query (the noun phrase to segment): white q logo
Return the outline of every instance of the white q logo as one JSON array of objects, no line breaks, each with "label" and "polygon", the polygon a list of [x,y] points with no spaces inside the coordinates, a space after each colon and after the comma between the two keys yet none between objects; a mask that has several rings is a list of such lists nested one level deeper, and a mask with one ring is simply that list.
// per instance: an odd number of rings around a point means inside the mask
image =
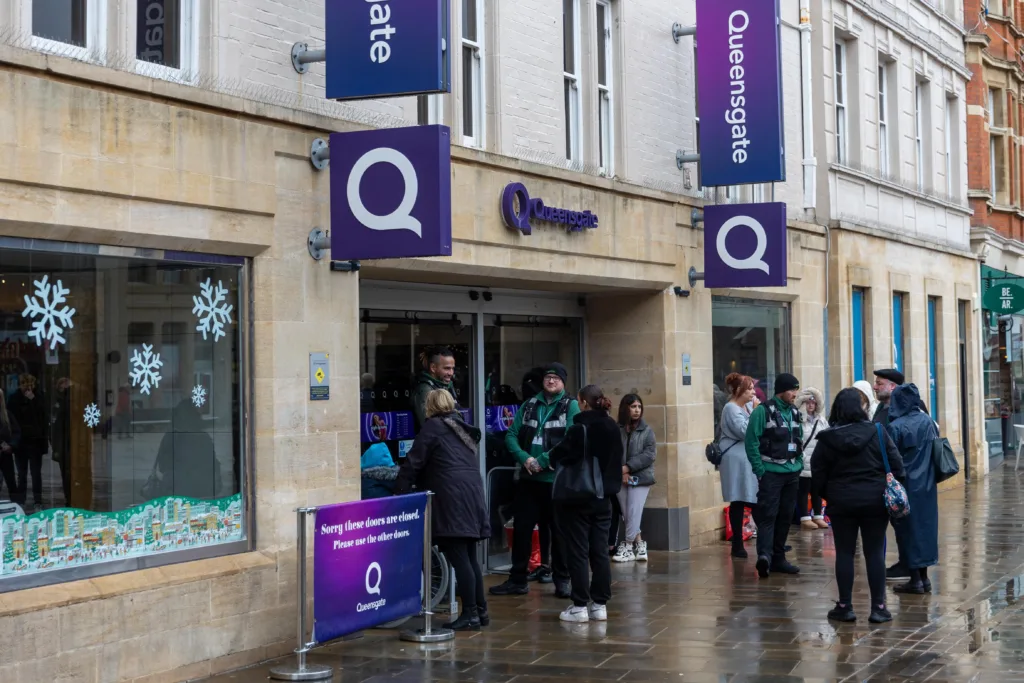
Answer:
[{"label": "white q logo", "polygon": [[[422,238],[422,224],[410,215],[418,196],[418,177],[412,162],[403,154],[394,148],[377,148],[366,153],[356,161],[351,170],[347,186],[347,196],[350,208],[357,221],[369,229],[378,231],[401,230],[409,230]],[[378,163],[387,163],[393,165],[402,175],[404,186],[404,193],[401,203],[391,214],[379,216],[368,211],[362,200],[361,191],[361,181],[368,169]]]},{"label": "white q logo", "polygon": [[[764,229],[760,222],[749,216],[735,216],[723,224],[717,236],[716,244],[718,256],[726,266],[736,270],[761,270],[766,274],[770,274],[769,266],[763,259],[767,245],[767,237]],[[737,259],[731,255],[726,246],[726,239],[730,231],[738,226],[746,226],[753,232],[756,238],[756,247],[752,255],[744,259]]]},{"label": "white q logo", "polygon": [[[382,570],[379,564],[373,561],[368,567],[365,578],[365,586],[367,594],[380,595],[381,593],[379,586],[380,586],[382,574]],[[375,581],[370,576],[376,572]]]}]

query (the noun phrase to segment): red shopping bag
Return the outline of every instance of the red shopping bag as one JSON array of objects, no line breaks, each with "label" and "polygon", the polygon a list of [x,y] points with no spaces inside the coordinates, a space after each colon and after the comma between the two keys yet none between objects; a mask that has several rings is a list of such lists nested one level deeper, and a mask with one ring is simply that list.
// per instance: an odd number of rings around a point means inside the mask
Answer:
[{"label": "red shopping bag", "polygon": [[[745,506],[744,511],[742,536],[744,541],[748,540],[753,537],[753,533],[756,527],[752,519],[752,513],[751,508]],[[729,506],[725,506],[723,513],[725,524],[725,541],[731,541],[733,533],[729,517]]]},{"label": "red shopping bag", "polygon": [[[531,555],[528,565],[528,571],[532,572],[535,569],[541,564],[541,556],[539,536],[539,532],[536,526],[533,531]],[[510,525],[506,525],[505,529],[508,546],[511,548],[513,543],[514,527]]]}]

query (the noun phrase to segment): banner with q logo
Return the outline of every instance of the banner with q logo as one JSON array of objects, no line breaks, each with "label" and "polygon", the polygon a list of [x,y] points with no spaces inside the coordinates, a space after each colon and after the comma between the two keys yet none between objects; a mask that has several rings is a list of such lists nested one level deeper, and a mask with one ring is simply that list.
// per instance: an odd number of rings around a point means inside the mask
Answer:
[{"label": "banner with q logo", "polygon": [[704,212],[705,287],[713,288],[785,287],[788,283],[786,207],[785,203],[765,203],[706,206]]},{"label": "banner with q logo", "polygon": [[452,252],[450,129],[435,125],[330,134],[331,257],[334,261],[437,256],[450,256]]},{"label": "banner with q logo", "polygon": [[319,507],[315,512],[313,582],[314,642],[324,643],[342,636],[419,613],[421,604],[421,581],[425,527],[426,492]]}]

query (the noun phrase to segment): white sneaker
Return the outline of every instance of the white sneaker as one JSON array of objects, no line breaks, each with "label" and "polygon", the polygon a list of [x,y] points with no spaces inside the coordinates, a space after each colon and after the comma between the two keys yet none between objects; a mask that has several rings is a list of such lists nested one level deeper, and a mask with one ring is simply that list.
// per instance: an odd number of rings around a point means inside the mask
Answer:
[{"label": "white sneaker", "polygon": [[589,622],[590,618],[588,607],[578,607],[574,605],[561,612],[559,616],[559,619],[564,622],[575,623],[584,623]]},{"label": "white sneaker", "polygon": [[636,558],[632,548],[627,543],[623,542],[618,547],[615,553],[611,558],[611,561],[621,563],[634,561]]},{"label": "white sneaker", "polygon": [[637,541],[635,549],[635,557],[636,561],[645,562],[648,560],[647,547],[647,543],[644,541]]},{"label": "white sneaker", "polygon": [[607,607],[604,605],[600,605],[592,602],[589,606],[589,618],[594,621],[607,621]]}]

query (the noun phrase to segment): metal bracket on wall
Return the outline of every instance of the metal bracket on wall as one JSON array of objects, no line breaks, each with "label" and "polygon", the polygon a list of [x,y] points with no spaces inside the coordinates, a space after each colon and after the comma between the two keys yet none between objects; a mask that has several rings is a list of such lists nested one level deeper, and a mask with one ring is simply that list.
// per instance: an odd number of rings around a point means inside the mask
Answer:
[{"label": "metal bracket on wall", "polygon": [[695,227],[699,223],[704,223],[704,214],[702,210],[694,207],[691,211],[691,225]]},{"label": "metal bracket on wall", "polygon": [[705,273],[701,272],[698,272],[692,265],[688,272],[688,278],[691,289],[693,289],[698,281],[703,281],[705,278]]},{"label": "metal bracket on wall", "polygon": [[308,250],[310,255],[314,260],[318,261],[323,258],[323,252],[330,249],[329,233],[319,228],[313,228],[309,234],[308,239]]},{"label": "metal bracket on wall", "polygon": [[326,49],[310,50],[308,44],[304,42],[297,42],[292,46],[291,53],[291,59],[293,67],[297,73],[304,74],[308,72],[309,63],[326,62]]},{"label": "metal bracket on wall", "polygon": [[701,156],[698,154],[689,154],[680,149],[676,153],[676,159],[677,167],[680,171],[687,164],[699,163]]},{"label": "metal bracket on wall", "polygon": [[330,268],[332,272],[358,272],[361,267],[360,261],[356,260],[352,260],[348,261],[331,261]]},{"label": "metal bracket on wall", "polygon": [[316,170],[321,171],[329,166],[330,158],[330,150],[328,142],[322,138],[315,138],[311,145],[310,152],[310,160],[313,166]]},{"label": "metal bracket on wall", "polygon": [[696,32],[696,26],[687,26],[685,27],[679,23],[674,23],[672,27],[672,35],[674,42],[678,44],[680,37],[687,36],[693,36]]}]

